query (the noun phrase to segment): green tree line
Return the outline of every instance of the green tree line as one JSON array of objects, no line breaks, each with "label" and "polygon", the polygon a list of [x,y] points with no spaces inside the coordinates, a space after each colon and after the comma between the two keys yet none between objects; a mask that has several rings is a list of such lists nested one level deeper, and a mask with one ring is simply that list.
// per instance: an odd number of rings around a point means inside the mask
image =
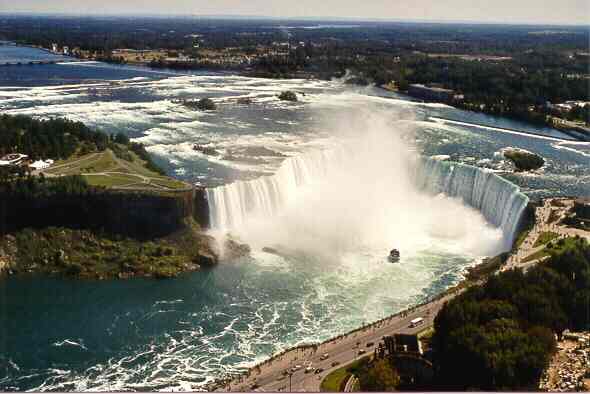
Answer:
[{"label": "green tree line", "polygon": [[512,270],[492,276],[485,285],[471,288],[445,305],[435,319],[435,333],[433,337],[434,362],[438,382],[441,388],[456,390],[499,390],[534,389],[542,372],[547,365],[555,349],[555,336],[560,336],[565,329],[590,329],[590,247],[584,239],[559,240],[549,261],[524,273],[520,270]]}]

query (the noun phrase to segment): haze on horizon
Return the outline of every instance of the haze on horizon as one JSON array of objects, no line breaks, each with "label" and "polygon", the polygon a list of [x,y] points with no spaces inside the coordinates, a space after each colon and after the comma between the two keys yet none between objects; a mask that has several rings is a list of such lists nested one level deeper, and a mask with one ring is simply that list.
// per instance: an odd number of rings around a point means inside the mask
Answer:
[{"label": "haze on horizon", "polygon": [[75,0],[0,0],[0,12],[8,13],[15,12],[83,14],[98,15],[146,15],[173,15],[202,16],[213,15],[236,16],[260,16],[280,18],[344,18],[435,21],[466,21],[490,23],[563,24],[590,25],[590,3],[586,0],[563,0],[559,2],[544,0],[497,0],[493,2],[481,0],[368,0],[361,3],[356,0],[326,0],[319,2],[315,0],[286,1],[282,0],[219,0],[215,1],[203,0],[90,0],[83,1]]}]

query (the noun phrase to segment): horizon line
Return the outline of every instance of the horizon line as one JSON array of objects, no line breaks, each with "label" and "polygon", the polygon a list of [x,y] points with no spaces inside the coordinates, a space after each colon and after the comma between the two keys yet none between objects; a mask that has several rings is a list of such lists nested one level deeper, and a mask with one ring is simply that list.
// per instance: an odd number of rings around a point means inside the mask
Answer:
[{"label": "horizon line", "polygon": [[517,21],[513,22],[470,20],[471,19],[427,19],[413,18],[401,19],[391,18],[369,17],[365,18],[361,17],[333,16],[273,16],[253,14],[201,14],[159,13],[103,12],[51,12],[29,11],[0,11],[0,15],[8,15],[21,16],[25,15],[36,16],[92,17],[150,18],[176,19],[185,18],[194,18],[226,20],[242,20],[253,19],[257,20],[292,21],[342,22],[377,23],[444,24],[504,25],[505,26],[524,26],[583,27],[590,28],[590,23],[586,24],[573,22],[531,22]]}]

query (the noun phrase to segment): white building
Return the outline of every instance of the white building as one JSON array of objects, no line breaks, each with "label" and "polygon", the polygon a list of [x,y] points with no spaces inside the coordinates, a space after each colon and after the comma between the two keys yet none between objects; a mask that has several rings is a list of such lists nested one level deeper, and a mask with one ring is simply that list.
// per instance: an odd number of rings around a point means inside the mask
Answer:
[{"label": "white building", "polygon": [[1,166],[12,165],[19,165],[24,160],[28,158],[28,156],[23,154],[13,153],[15,154],[8,154],[0,158],[0,164]]},{"label": "white building", "polygon": [[45,161],[41,160],[38,160],[33,163],[29,165],[29,167],[35,170],[40,170],[48,168],[54,161],[50,159],[49,159]]}]

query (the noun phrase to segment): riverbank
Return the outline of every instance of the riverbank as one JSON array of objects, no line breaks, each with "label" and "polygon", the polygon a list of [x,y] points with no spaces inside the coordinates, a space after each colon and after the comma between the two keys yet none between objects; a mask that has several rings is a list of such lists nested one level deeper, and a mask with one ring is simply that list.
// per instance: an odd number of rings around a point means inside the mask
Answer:
[{"label": "riverbank", "polygon": [[[547,206],[559,209],[571,199],[560,199],[557,205],[549,199],[547,204],[543,204],[537,208],[537,216],[531,229],[523,229],[523,237],[514,237],[527,239],[523,242],[516,243],[513,251],[477,263],[465,273],[465,279],[440,294],[425,302],[375,322],[317,344],[307,344],[288,349],[252,367],[242,374],[221,379],[208,386],[207,390],[226,391],[251,391],[258,388],[264,391],[319,391],[322,379],[335,370],[363,357],[365,352],[359,354],[358,349],[363,349],[370,354],[383,336],[394,333],[414,334],[432,327],[436,315],[445,303],[460,294],[469,287],[483,282],[490,276],[510,268],[527,268],[542,261],[538,259],[531,261],[514,260],[516,256],[530,255],[530,238],[537,239],[541,232],[539,227],[551,214],[545,211]],[[425,322],[419,327],[410,327],[410,320],[421,316]],[[311,365],[314,370],[318,368],[322,369],[321,373],[305,373],[303,370],[305,365]],[[288,370],[292,371],[290,377],[284,372]],[[585,235],[590,237],[590,232]]]},{"label": "riverbank", "polygon": [[[375,348],[384,335],[389,335],[393,332],[415,334],[431,327],[437,313],[444,304],[473,284],[480,283],[483,279],[497,270],[505,260],[504,254],[475,263],[465,271],[465,279],[441,293],[421,303],[371,323],[364,325],[346,333],[319,343],[299,345],[285,350],[251,367],[244,373],[217,379],[205,388],[209,391],[252,391],[260,387],[263,391],[298,391],[319,392],[322,379],[334,370],[372,353]],[[424,324],[417,327],[410,327],[410,321],[418,317],[424,318]],[[322,373],[304,373],[305,365],[311,365],[313,369],[322,369]],[[290,378],[284,371],[297,369]],[[364,352],[358,353],[361,348]]]},{"label": "riverbank", "polygon": [[[457,105],[458,103],[441,102],[433,102],[435,103],[444,104],[464,111],[483,114],[496,117],[504,118],[515,121],[522,122],[533,127],[543,126],[551,128],[555,131],[569,137],[569,138],[552,137],[545,134],[530,131],[505,128],[491,125],[477,124],[467,124],[471,126],[484,127],[517,134],[525,134],[542,138],[548,138],[563,142],[571,141],[586,142],[590,143],[590,135],[586,135],[582,133],[562,127],[555,127],[555,123],[550,119],[545,122],[534,122],[530,120],[508,114],[500,114],[492,113],[480,110],[473,106]],[[386,91],[395,93],[403,96],[412,101],[423,102],[425,101],[411,95],[406,91],[401,91],[393,85],[390,84],[377,86]],[[453,119],[441,117],[430,117],[430,119],[450,123],[465,123]]]},{"label": "riverbank", "polygon": [[175,277],[184,272],[188,272],[215,265],[218,259],[218,253],[213,249],[214,239],[200,231],[198,227],[188,227],[167,236],[146,241],[106,233],[60,227],[50,227],[42,229],[27,229],[0,237],[0,274],[15,275],[35,274],[54,275],[80,279],[126,279],[134,277],[148,277],[160,279]]}]

